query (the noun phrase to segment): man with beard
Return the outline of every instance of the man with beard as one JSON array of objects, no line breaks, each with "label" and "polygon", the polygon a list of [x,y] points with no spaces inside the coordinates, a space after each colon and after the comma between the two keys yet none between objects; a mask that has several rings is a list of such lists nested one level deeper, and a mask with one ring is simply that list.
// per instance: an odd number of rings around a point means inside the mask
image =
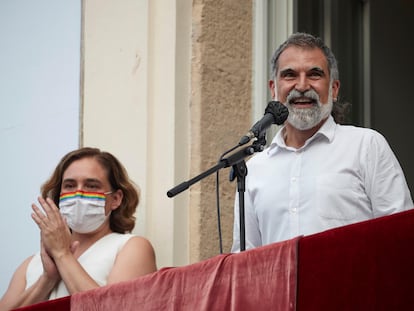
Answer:
[{"label": "man with beard", "polygon": [[[402,211],[413,208],[413,202],[402,170],[398,161],[384,137],[375,130],[337,124],[331,114],[333,103],[337,100],[340,86],[337,62],[332,52],[321,39],[305,33],[294,33],[275,51],[271,63],[272,76],[269,85],[273,99],[281,102],[289,109],[289,115],[284,125],[278,132],[267,149],[253,157],[247,162],[248,172],[246,177],[245,208],[245,221],[246,249],[252,248],[357,222]],[[233,243],[232,252],[240,251],[239,206],[238,195],[235,204]]]}]

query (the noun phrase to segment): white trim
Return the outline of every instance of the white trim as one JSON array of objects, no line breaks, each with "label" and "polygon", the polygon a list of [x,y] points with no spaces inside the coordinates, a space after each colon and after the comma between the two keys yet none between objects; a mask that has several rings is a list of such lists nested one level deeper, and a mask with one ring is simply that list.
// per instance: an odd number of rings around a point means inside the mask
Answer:
[{"label": "white trim", "polygon": [[268,38],[267,34],[268,28],[268,23],[267,14],[268,8],[267,1],[255,1],[254,6],[253,53],[253,92],[252,119],[257,121],[263,115],[263,111],[267,100],[267,91],[268,67],[267,43]]},{"label": "white trim", "polygon": [[269,0],[265,1],[255,1],[254,12],[253,61],[253,101],[252,116],[255,121],[261,117],[269,99],[269,91],[267,87],[269,77],[270,59],[274,51],[293,31],[293,2],[290,0]]},{"label": "white trim", "polygon": [[274,41],[275,46],[272,46],[271,54],[274,49],[284,41],[286,40],[289,35],[293,33],[293,1],[289,0],[270,0],[273,4],[274,10],[272,16],[274,20],[273,24],[275,25],[274,31],[275,39],[275,43]]},{"label": "white trim", "polygon": [[371,126],[371,92],[370,57],[370,10],[369,1],[365,1],[363,8],[363,124],[366,128]]},{"label": "white trim", "polygon": [[[270,93],[267,86],[270,75],[270,60],[274,51],[293,31],[293,1],[289,0],[269,0],[265,1],[254,1],[254,12],[253,49],[253,89],[252,120],[258,120],[263,116],[264,110],[270,97]],[[274,136],[274,131],[268,135],[269,136]]]},{"label": "white trim", "polygon": [[324,25],[328,25],[330,27],[324,27],[324,41],[327,46],[332,46],[332,35],[331,31],[332,21],[332,7],[331,0],[325,0],[323,6],[324,4]]}]

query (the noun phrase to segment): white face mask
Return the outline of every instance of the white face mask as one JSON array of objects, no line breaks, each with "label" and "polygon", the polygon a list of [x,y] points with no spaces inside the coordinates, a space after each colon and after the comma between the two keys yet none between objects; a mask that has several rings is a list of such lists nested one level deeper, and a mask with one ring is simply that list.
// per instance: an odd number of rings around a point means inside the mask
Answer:
[{"label": "white face mask", "polygon": [[74,231],[80,233],[89,233],[94,231],[100,227],[110,215],[105,216],[105,208],[106,194],[110,194],[111,192],[102,193],[94,192],[86,192],[79,190],[78,191],[61,194],[59,201],[59,207],[61,215],[65,218],[69,227]]}]

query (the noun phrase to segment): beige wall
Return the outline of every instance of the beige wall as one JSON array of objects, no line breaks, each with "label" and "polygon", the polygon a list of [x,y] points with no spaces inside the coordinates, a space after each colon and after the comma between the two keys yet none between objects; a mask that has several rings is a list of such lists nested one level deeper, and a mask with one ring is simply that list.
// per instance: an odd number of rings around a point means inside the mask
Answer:
[{"label": "beige wall", "polygon": [[[193,2],[192,72],[191,145],[191,163],[190,174],[194,176],[215,165],[222,153],[237,144],[239,139],[245,132],[250,122],[251,107],[252,25],[252,1],[207,1],[199,0]],[[215,176],[214,174],[199,183],[190,190],[190,252],[192,262],[210,257],[218,253],[219,248],[215,191]],[[229,168],[220,171],[220,198],[222,217],[223,241],[224,251],[228,252],[231,246],[233,211],[233,202],[236,184],[229,182]]]},{"label": "beige wall", "polygon": [[[201,260],[218,254],[218,246],[215,189],[215,176],[212,175],[173,198],[168,198],[165,193],[174,186],[199,174],[216,164],[221,153],[235,145],[251,123],[252,1],[160,0],[83,0],[83,12],[82,43],[83,59],[81,89],[82,117],[81,144],[97,146],[113,153],[125,164],[131,176],[141,188],[142,196],[135,233],[147,236],[156,248],[158,267],[182,265]],[[229,168],[220,172],[220,199],[222,211],[222,224],[225,252],[229,251],[231,242],[233,203],[235,184],[228,181]]]},{"label": "beige wall", "polygon": [[[112,0],[83,0],[83,7],[82,48],[83,62],[81,87],[83,91],[81,100],[83,113],[81,117],[82,127],[81,132],[82,136],[81,145],[86,146],[96,146],[114,153],[126,166],[131,176],[140,187],[143,193],[147,193],[147,169],[148,155],[145,147],[148,142],[148,48],[148,5],[147,1],[126,0],[117,2]],[[139,234],[146,234],[146,199],[143,195],[139,210],[137,229]]]}]

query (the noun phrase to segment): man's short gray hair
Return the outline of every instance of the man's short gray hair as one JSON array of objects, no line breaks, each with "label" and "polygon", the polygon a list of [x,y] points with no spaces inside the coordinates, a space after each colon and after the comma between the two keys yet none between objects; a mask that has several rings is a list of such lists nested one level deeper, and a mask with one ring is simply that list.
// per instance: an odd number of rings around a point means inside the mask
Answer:
[{"label": "man's short gray hair", "polygon": [[323,53],[326,57],[328,64],[329,72],[331,81],[335,80],[339,80],[339,73],[336,59],[334,55],[330,49],[324,43],[321,38],[305,33],[299,33],[301,32],[293,34],[283,43],[277,48],[272,57],[271,62],[271,79],[275,80],[278,70],[278,60],[281,53],[288,47],[293,46],[312,49],[315,48],[319,48]]}]

